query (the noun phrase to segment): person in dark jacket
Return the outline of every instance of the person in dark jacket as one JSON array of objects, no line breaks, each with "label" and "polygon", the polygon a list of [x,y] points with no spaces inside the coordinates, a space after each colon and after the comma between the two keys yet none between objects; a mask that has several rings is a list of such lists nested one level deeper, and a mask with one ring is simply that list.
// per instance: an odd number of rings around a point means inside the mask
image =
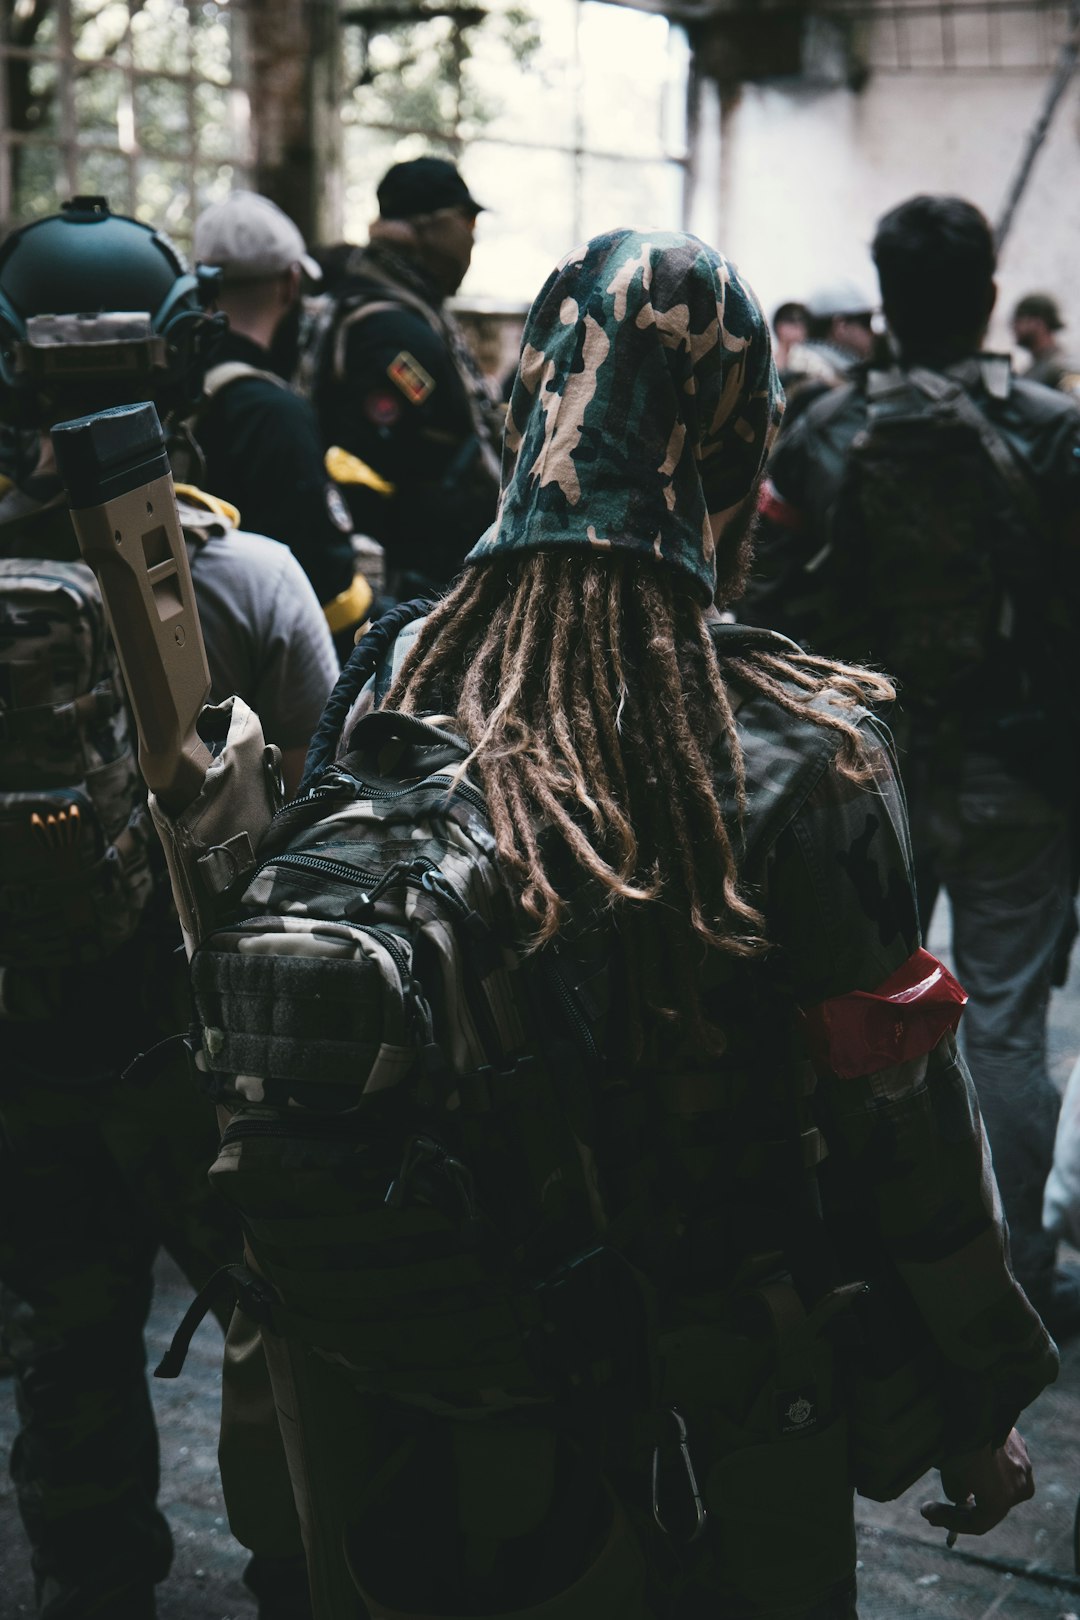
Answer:
[{"label": "person in dark jacket", "polygon": [[340,490],[326,470],[317,425],[311,407],[272,370],[271,347],[276,330],[299,300],[303,275],[318,279],[320,272],[295,224],[268,199],[247,191],[237,191],[206,209],[196,221],[194,239],[197,261],[221,269],[218,304],[230,322],[203,380],[203,398],[191,426],[205,465],[203,487],[237,507],[244,528],[287,543],[308,576],[342,651],[347,649],[370,608],[373,595],[355,568],[351,515]]},{"label": "person in dark jacket", "polygon": [[939,890],[950,897],[957,968],[969,996],[964,1047],[979,1092],[1007,1217],[1017,1277],[1056,1335],[1080,1330],[1080,1275],[1057,1265],[1057,1240],[1042,1228],[1043,1189],[1051,1164],[1059,1098],[1047,1072],[1046,1019],[1058,945],[1069,918],[1078,757],[1072,670],[1080,610],[1080,419],[1071,398],[1012,374],[1008,357],[981,349],[996,294],[993,232],[979,210],[959,197],[918,195],[888,212],[878,224],[873,250],[896,359],[815,403],[777,446],[763,491],[754,575],[741,613],[748,621],[789,633],[823,654],[881,664],[901,685],[896,725],[910,807],[920,911],[926,928]]},{"label": "person in dark jacket", "polygon": [[458,571],[467,552],[494,516],[498,487],[498,451],[503,416],[444,301],[458,290],[471,262],[476,220],[482,209],[452,163],[427,156],[391,167],[378,187],[379,212],[366,247],[355,250],[336,297],[328,299],[312,325],[303,367],[337,476],[345,486],[356,529],[384,545],[391,591],[401,597],[443,588]]}]

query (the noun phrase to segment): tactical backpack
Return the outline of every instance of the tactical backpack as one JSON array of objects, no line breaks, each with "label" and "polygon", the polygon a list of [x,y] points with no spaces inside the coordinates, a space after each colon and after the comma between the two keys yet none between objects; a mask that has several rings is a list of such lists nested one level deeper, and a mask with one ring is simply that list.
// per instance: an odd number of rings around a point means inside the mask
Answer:
[{"label": "tactical backpack", "polygon": [[[554,1325],[564,1298],[590,1292],[599,1310],[604,1289],[624,1286],[597,1245],[602,1211],[577,1120],[586,1106],[587,1066],[601,1043],[603,960],[587,995],[556,952],[522,972],[523,945],[511,900],[500,879],[483,797],[459,770],[467,749],[454,733],[427,720],[380,710],[354,727],[349,753],[275,816],[259,848],[259,864],[227,920],[198,944],[190,965],[200,1053],[212,1094],[232,1113],[210,1180],[242,1213],[251,1267],[228,1272],[245,1309],[270,1328],[346,1362],[360,1388],[430,1398],[483,1388],[534,1392],[581,1373],[570,1361],[593,1353],[577,1335],[572,1354]],[[597,1325],[597,1358],[610,1353],[610,1327]]]},{"label": "tactical backpack", "polygon": [[155,886],[151,860],[156,841],[137,764],[133,728],[99,589],[90,568],[79,562],[0,557],[0,946],[0,965],[41,969],[93,963],[104,959],[135,933]]},{"label": "tactical backpack", "polygon": [[989,670],[999,691],[1006,667],[1016,669],[1024,656],[1018,646],[1033,532],[1039,527],[1033,491],[1006,441],[968,393],[964,377],[915,368],[867,377],[867,425],[853,441],[830,526],[831,554],[821,559],[820,584],[828,595],[834,577],[825,644],[846,656],[873,662],[899,678],[902,704],[908,712],[977,701]]}]

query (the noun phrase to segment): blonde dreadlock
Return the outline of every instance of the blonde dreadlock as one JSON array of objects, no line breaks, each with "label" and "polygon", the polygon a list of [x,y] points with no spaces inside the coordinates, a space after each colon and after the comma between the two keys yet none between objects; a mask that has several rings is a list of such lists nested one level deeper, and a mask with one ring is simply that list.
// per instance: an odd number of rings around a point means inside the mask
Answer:
[{"label": "blonde dreadlock", "polygon": [[[720,739],[740,824],[746,808],[744,766],[729,685],[763,692],[783,708],[837,734],[839,768],[854,779],[868,775],[857,725],[842,709],[891,699],[889,683],[867,671],[800,654],[753,653],[719,660],[702,610],[668,570],[620,554],[542,551],[526,554],[510,573],[497,564],[473,566],[430,614],[385,701],[390,708],[453,714],[471,750],[465,768],[474,768],[485,792],[502,866],[541,945],[555,937],[566,920],[570,894],[585,877],[617,914],[632,979],[647,941],[664,983],[638,981],[653,1014],[687,1021],[688,1032],[700,1039],[706,1031],[696,989],[702,948],[738,957],[760,956],[768,947],[763,915],[741,889],[737,854],[716,787]],[[827,689],[835,696],[828,709],[812,705]],[[578,875],[567,883],[565,853]]]}]

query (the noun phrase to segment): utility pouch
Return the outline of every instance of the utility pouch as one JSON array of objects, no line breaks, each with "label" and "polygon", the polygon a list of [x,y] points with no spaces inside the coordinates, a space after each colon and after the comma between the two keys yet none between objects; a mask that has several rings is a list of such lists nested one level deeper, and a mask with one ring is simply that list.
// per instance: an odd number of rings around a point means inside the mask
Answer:
[{"label": "utility pouch", "polygon": [[862,1284],[836,1289],[807,1314],[791,1282],[782,1276],[761,1284],[727,1307],[718,1301],[712,1322],[705,1313],[661,1339],[664,1403],[673,1403],[684,1422],[686,1451],[681,1480],[673,1446],[654,1472],[654,1518],[692,1525],[687,1488],[690,1464],[700,1485],[706,1517],[703,1547],[712,1566],[705,1591],[723,1590],[735,1611],[811,1606],[851,1574],[855,1559],[844,1394],[828,1323],[858,1298]]},{"label": "utility pouch", "polygon": [[279,750],[265,742],[258,716],[235,695],[221,704],[204,707],[197,728],[213,757],[198,795],[179,815],[171,816],[152,793],[148,802],[163,845],[188,953],[215,927],[229,898],[245,885],[255,866],[255,851],[283,797]]}]

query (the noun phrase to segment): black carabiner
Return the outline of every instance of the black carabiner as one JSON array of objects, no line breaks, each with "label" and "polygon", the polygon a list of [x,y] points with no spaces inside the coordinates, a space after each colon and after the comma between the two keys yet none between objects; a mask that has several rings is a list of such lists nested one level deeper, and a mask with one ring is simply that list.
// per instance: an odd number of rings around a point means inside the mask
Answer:
[{"label": "black carabiner", "polygon": [[[707,1512],[696,1477],[689,1449],[686,1425],[677,1408],[673,1406],[666,1411],[675,1423],[677,1441],[694,1509],[695,1520],[693,1532],[681,1543],[688,1546],[698,1541],[704,1532],[707,1524]],[[654,1521],[662,1533],[673,1541],[679,1540],[665,1523],[661,1512],[660,1495],[660,1468],[662,1441],[654,1447],[652,1462],[652,1512]]]}]

